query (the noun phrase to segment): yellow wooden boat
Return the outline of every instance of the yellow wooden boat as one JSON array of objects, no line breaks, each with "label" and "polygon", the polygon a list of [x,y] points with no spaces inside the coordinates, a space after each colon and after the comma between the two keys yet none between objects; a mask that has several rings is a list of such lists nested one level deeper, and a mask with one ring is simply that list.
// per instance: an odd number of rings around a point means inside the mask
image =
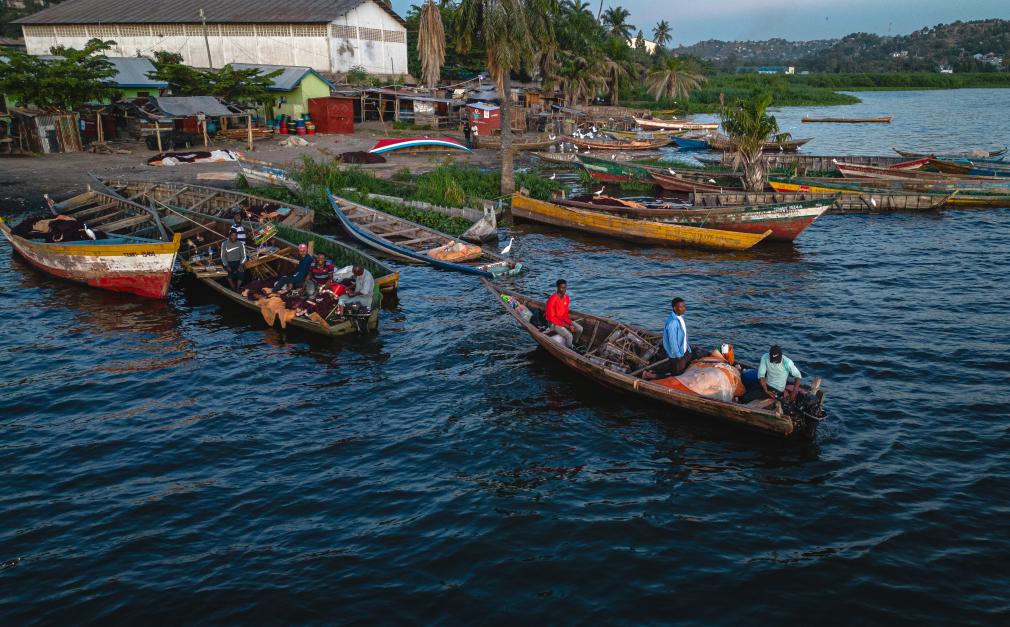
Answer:
[{"label": "yellow wooden boat", "polygon": [[512,212],[514,217],[536,222],[637,242],[663,245],[725,250],[746,250],[765,239],[773,232],[769,229],[760,234],[736,232],[688,226],[624,217],[618,215],[559,205],[530,198],[522,194],[514,194],[512,198]]}]

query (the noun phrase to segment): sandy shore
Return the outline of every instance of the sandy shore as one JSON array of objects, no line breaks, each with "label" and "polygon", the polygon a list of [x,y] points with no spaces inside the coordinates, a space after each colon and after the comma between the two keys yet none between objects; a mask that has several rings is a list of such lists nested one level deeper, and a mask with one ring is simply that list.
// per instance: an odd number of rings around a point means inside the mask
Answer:
[{"label": "sandy shore", "polygon": [[[0,214],[12,214],[44,207],[43,194],[48,193],[59,200],[85,190],[89,182],[88,174],[152,180],[166,180],[199,183],[216,186],[229,186],[227,181],[198,181],[197,176],[202,173],[234,173],[238,171],[237,163],[185,164],[171,167],[148,166],[146,161],[157,152],[138,142],[116,145],[131,151],[131,154],[96,154],[89,152],[26,156],[0,154]],[[346,151],[368,151],[380,138],[394,136],[454,136],[459,134],[449,133],[395,131],[388,126],[384,130],[377,122],[357,126],[354,135],[317,135],[304,137],[310,144],[302,147],[279,146],[281,137],[256,141],[254,151],[249,153],[244,142],[228,141],[213,142],[207,149],[228,149],[240,152],[252,158],[286,166],[294,165],[307,155],[315,159],[331,159]],[[417,175],[447,162],[484,167],[496,167],[499,161],[497,151],[476,149],[470,154],[387,154],[387,163],[361,166],[386,178],[404,167]],[[204,150],[202,145],[195,150]]]}]

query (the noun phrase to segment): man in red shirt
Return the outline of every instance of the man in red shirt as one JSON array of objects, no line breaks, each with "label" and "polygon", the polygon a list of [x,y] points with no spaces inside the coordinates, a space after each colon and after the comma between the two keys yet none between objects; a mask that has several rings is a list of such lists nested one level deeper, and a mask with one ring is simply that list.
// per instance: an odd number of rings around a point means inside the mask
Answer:
[{"label": "man in red shirt", "polygon": [[566,292],[567,284],[565,280],[559,279],[556,283],[557,292],[550,296],[546,304],[545,317],[550,327],[558,336],[562,337],[566,346],[571,349],[576,341],[577,342],[583,331],[582,326],[572,321],[569,315],[569,307],[570,299]]}]

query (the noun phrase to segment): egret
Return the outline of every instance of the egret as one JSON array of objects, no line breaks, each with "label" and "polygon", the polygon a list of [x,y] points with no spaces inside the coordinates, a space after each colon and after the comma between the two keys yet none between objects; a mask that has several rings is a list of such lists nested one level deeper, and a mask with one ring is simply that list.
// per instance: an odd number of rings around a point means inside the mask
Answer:
[{"label": "egret", "polygon": [[605,190],[605,184],[601,189],[593,193],[594,196],[601,196]]},{"label": "egret", "polygon": [[83,229],[88,237],[92,240],[96,240],[97,239],[96,235],[93,230],[92,230],[85,224],[84,223],[83,228]]},{"label": "egret", "polygon": [[871,205],[876,208],[877,204],[876,200],[872,197],[871,196],[870,200]]},{"label": "egret", "polygon": [[553,173],[549,178],[549,180],[555,180],[556,178],[556,173]]},{"label": "egret", "polygon": [[716,180],[711,178],[707,180],[709,181],[707,182],[714,184],[716,183]]},{"label": "egret", "polygon": [[677,176],[677,174],[672,168],[668,168],[668,172],[673,176]]},{"label": "egret", "polygon": [[505,255],[509,254],[512,248],[514,237],[510,237],[510,239],[508,243],[501,251],[500,255]]}]

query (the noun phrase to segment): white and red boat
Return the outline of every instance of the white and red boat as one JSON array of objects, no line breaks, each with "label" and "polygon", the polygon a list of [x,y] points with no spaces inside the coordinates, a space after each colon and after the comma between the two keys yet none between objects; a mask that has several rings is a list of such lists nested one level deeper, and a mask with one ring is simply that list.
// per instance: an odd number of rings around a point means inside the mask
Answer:
[{"label": "white and red boat", "polygon": [[435,138],[425,137],[417,137],[413,138],[388,138],[379,140],[368,153],[381,154],[395,151],[414,152],[440,152],[448,150],[459,150],[471,152],[466,146],[457,140],[449,137],[439,137]]},{"label": "white and red boat", "polygon": [[639,118],[635,117],[634,120],[640,128],[647,130],[683,130],[687,131],[694,130],[714,130],[719,127],[719,123],[715,122],[708,123],[677,119],[671,119],[667,120],[656,118]]},{"label": "white and red boat", "polygon": [[178,233],[169,239],[155,212],[123,198],[95,191],[90,191],[55,206],[60,215],[28,218],[35,225],[45,221],[56,222],[72,219],[80,223],[89,236],[75,241],[49,241],[52,237],[16,233],[7,222],[0,218],[0,230],[15,250],[31,265],[52,276],[102,289],[153,298],[166,298],[181,237]]}]

